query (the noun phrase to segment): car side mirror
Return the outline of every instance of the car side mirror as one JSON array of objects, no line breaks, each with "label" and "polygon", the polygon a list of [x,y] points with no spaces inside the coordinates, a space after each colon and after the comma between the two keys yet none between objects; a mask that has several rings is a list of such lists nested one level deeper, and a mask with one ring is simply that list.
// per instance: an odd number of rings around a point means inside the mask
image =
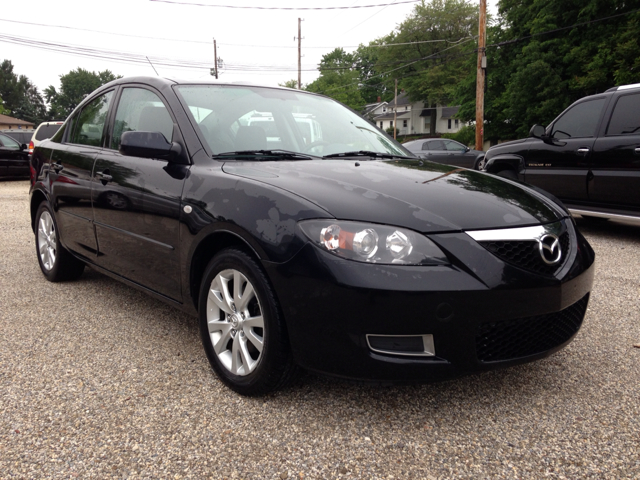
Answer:
[{"label": "car side mirror", "polygon": [[471,150],[470,147],[466,146],[465,149],[465,153],[469,152]]},{"label": "car side mirror", "polygon": [[[176,142],[168,142],[162,133],[157,132],[130,131],[122,133],[119,152],[124,155],[155,159],[159,159],[174,162],[181,157],[182,149],[181,145]],[[179,161],[176,163],[184,163]]]},{"label": "car side mirror", "polygon": [[535,124],[531,128],[529,133],[529,137],[543,139],[546,137],[545,133],[545,129],[543,126]]},{"label": "car side mirror", "polygon": [[22,151],[27,149],[28,147],[27,145],[23,143],[23,144],[20,145],[20,150]]}]

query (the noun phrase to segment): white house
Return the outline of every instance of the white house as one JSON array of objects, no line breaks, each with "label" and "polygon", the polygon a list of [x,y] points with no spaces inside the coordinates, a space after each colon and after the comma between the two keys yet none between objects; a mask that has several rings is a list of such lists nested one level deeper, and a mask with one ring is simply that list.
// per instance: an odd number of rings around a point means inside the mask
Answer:
[{"label": "white house", "polygon": [[426,134],[431,133],[432,110],[436,111],[435,119],[436,123],[435,134],[454,133],[462,128],[462,122],[454,118],[460,107],[439,106],[435,107],[425,107],[424,102],[410,102],[406,93],[402,92],[394,101],[367,105],[371,108],[365,114],[380,128],[384,130],[393,127],[394,116],[399,135]]}]

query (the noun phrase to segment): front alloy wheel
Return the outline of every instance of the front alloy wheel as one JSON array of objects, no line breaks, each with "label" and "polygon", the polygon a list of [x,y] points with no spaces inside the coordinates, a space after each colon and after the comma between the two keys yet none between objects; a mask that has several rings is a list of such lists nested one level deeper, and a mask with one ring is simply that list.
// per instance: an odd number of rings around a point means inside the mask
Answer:
[{"label": "front alloy wheel", "polygon": [[264,341],[264,320],[262,314],[262,310],[253,286],[242,273],[234,269],[227,269],[217,274],[211,284],[207,302],[207,321],[208,329],[213,348],[221,364],[234,375],[244,376],[255,370],[261,360]]},{"label": "front alloy wheel", "polygon": [[256,260],[242,251],[234,248],[227,248],[214,256],[203,275],[199,299],[200,332],[204,348],[212,368],[222,382],[235,391],[244,395],[260,395],[285,386],[294,378],[297,371],[290,348],[284,320],[274,293],[266,275]]}]

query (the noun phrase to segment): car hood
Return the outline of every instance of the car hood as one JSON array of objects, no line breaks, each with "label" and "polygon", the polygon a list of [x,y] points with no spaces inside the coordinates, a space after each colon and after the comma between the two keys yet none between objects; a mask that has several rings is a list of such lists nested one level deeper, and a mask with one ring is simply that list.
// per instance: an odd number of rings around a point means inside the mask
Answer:
[{"label": "car hood", "polygon": [[527,142],[532,139],[530,138],[524,138],[522,139],[514,140],[506,142],[501,143],[492,147],[490,147],[489,151],[498,150],[502,148],[503,147],[508,147],[510,146],[522,144]]},{"label": "car hood", "polygon": [[226,162],[222,170],[228,174],[248,178],[289,191],[314,203],[336,218],[347,220],[356,220],[400,226],[426,233],[433,232],[512,227],[552,222],[565,216],[561,208],[542,195],[520,185],[480,172],[417,160],[371,161],[339,160],[260,162]]}]

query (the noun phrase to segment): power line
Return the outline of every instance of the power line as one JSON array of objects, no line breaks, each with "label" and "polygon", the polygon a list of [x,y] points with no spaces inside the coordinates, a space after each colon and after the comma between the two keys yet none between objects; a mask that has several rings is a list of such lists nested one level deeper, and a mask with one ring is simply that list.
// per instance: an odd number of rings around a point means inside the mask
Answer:
[{"label": "power line", "polygon": [[166,3],[170,4],[194,6],[219,8],[242,9],[271,10],[285,10],[290,11],[313,10],[341,10],[354,9],[373,8],[412,3],[417,3],[421,0],[406,0],[385,4],[378,4],[354,6],[347,6],[321,7],[267,7],[249,6],[227,5],[218,5],[189,2],[182,2],[171,0],[148,0],[157,3]]},{"label": "power line", "polygon": [[[211,42],[207,41],[203,41],[138,35],[121,33],[67,26],[4,19],[0,19],[0,22],[4,22],[18,24],[81,31],[123,37],[186,43],[199,44],[210,46]],[[453,41],[442,39],[410,42],[366,45],[368,47],[385,47],[444,42],[454,43],[469,37],[464,37],[457,41]],[[297,48],[297,46],[287,45],[268,45],[240,44],[221,42],[217,45],[238,47],[257,48],[279,48],[290,49]],[[332,46],[305,46],[306,49],[314,49],[359,48],[360,45],[336,45]]]}]

